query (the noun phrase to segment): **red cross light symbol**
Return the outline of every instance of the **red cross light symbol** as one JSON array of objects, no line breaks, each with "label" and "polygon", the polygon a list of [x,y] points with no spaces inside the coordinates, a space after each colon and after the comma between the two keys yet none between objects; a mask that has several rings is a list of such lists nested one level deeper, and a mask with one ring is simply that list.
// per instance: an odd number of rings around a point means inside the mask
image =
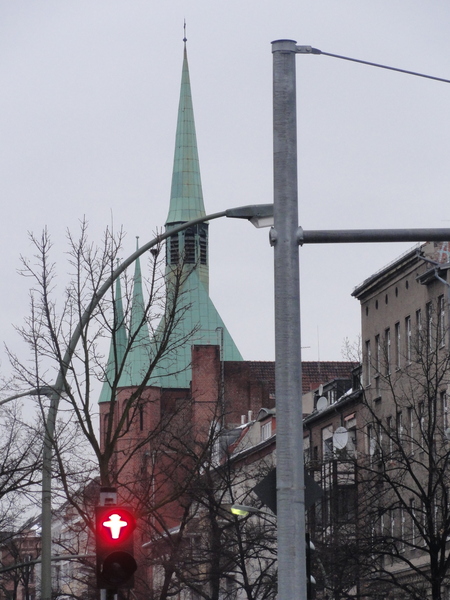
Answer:
[{"label": "red cross light symbol", "polygon": [[113,514],[109,516],[109,520],[103,522],[103,526],[104,526],[110,529],[111,537],[114,539],[119,539],[122,528],[127,527],[129,522],[123,520],[119,514]]}]

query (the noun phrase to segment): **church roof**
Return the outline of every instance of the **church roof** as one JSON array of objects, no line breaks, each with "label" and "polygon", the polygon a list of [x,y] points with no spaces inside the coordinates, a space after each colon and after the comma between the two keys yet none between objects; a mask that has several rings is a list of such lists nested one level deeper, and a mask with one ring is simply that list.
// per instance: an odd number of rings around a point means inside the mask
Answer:
[{"label": "church roof", "polygon": [[[185,265],[184,270],[191,269],[182,285],[178,309],[181,318],[172,335],[173,348],[156,366],[149,384],[170,388],[189,388],[191,377],[191,346],[197,344],[212,344],[221,346],[223,361],[242,361],[242,357],[210,297],[208,289],[208,259],[202,265],[197,254],[197,261],[195,265]],[[205,215],[201,181],[187,56],[186,45],[184,50],[181,89],[177,123],[176,142],[169,213],[166,222],[167,229],[174,223],[185,222]],[[197,230],[195,234],[197,247],[199,243]],[[177,340],[183,340],[182,344],[177,344]],[[175,268],[171,273],[177,273]],[[169,265],[168,272],[172,271]]]},{"label": "church roof", "polygon": [[182,291],[177,308],[180,318],[172,333],[172,349],[157,364],[149,381],[149,385],[167,388],[188,388],[191,380],[191,347],[196,344],[203,345],[217,345],[221,347],[223,361],[243,361],[240,353],[203,284],[199,279],[197,270],[193,269],[183,284]]}]

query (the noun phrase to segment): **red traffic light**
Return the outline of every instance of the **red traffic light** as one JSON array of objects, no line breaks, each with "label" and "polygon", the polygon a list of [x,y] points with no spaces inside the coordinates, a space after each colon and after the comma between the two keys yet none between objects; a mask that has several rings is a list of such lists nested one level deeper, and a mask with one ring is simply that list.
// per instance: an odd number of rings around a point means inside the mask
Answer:
[{"label": "red traffic light", "polygon": [[112,547],[119,545],[126,541],[132,534],[136,526],[136,522],[134,517],[130,511],[124,508],[118,507],[97,507],[96,524],[98,538],[105,546]]},{"label": "red traffic light", "polygon": [[116,506],[108,507],[96,507],[96,536],[97,588],[114,590],[126,584],[128,588],[133,586],[132,578],[137,566],[133,554],[133,532],[136,526],[136,521],[130,509]]}]

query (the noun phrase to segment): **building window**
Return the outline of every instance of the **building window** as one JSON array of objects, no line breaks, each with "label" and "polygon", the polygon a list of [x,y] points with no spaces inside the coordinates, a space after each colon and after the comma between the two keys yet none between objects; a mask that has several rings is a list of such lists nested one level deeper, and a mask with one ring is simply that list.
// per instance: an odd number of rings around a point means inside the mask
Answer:
[{"label": "building window", "polygon": [[108,413],[104,415],[103,420],[104,418],[103,422],[104,426],[103,427],[104,443],[106,444],[108,440],[108,427],[109,423],[110,413]]},{"label": "building window", "polygon": [[144,429],[144,407],[141,403],[139,406],[139,427],[140,431],[143,431]]},{"label": "building window", "polygon": [[405,511],[403,506],[401,506],[400,509],[400,530],[401,550],[404,551],[405,549]]},{"label": "building window", "polygon": [[416,522],[415,503],[415,499],[411,498],[409,502],[409,509],[411,521],[411,544],[414,546],[416,543]]},{"label": "building window", "polygon": [[408,432],[410,440],[410,451],[412,455],[414,452],[414,412],[412,407],[407,408],[408,420]]},{"label": "building window", "polygon": [[376,375],[379,375],[380,371],[381,350],[380,337],[378,333],[375,337],[375,367]]},{"label": "building window", "polygon": [[394,435],[393,426],[393,421],[392,416],[388,416],[386,420],[386,427],[388,438],[389,450],[389,454],[391,455],[393,451],[393,433]]},{"label": "building window", "polygon": [[432,303],[428,302],[426,305],[427,329],[427,348],[428,352],[431,352],[433,348],[433,316]]},{"label": "building window", "polygon": [[403,416],[401,411],[400,410],[397,414],[396,420],[397,430],[397,439],[399,446],[402,445],[403,439]]},{"label": "building window", "polygon": [[421,353],[422,349],[423,342],[422,319],[422,313],[420,308],[416,312],[416,324],[417,346],[417,350],[419,354]]},{"label": "building window", "polygon": [[443,418],[443,424],[444,432],[449,427],[448,410],[448,399],[447,394],[445,391],[440,393]]},{"label": "building window", "polygon": [[386,375],[390,375],[391,373],[391,341],[390,330],[388,327],[385,331],[385,352],[386,366],[385,364],[386,370]]},{"label": "building window", "polygon": [[445,308],[445,304],[444,297],[443,295],[438,297],[438,304],[439,326],[439,344],[441,347],[445,345],[446,329]]},{"label": "building window", "polygon": [[371,348],[370,339],[365,342],[365,380],[366,386],[370,386],[371,382]]},{"label": "building window", "polygon": [[333,431],[332,424],[322,429],[322,444],[323,460],[331,460],[333,457]]},{"label": "building window", "polygon": [[374,429],[373,425],[369,424],[367,427],[367,433],[368,453],[372,462],[372,460],[374,455],[375,455],[377,447],[377,442],[375,429]]},{"label": "building window", "polygon": [[200,264],[205,265],[207,264],[207,225],[202,223],[199,227],[199,235],[200,257]]},{"label": "building window", "polygon": [[380,395],[380,372],[381,350],[380,336],[378,333],[375,337],[375,376],[376,396],[379,397]]},{"label": "building window", "polygon": [[412,363],[411,362],[412,353],[411,324],[411,318],[409,315],[405,320],[405,329],[406,351],[406,359],[408,364]]},{"label": "building window", "polygon": [[418,405],[419,428],[420,430],[420,449],[423,453],[424,449],[424,443],[425,425],[424,404],[425,403],[421,402]]},{"label": "building window", "polygon": [[303,446],[304,462],[307,466],[308,465],[311,459],[311,455],[310,450],[311,450],[310,445],[310,437],[309,435],[304,438],[303,439]]},{"label": "building window", "polygon": [[356,458],[357,444],[357,439],[356,426],[354,426],[348,429],[348,438],[347,447],[346,445],[348,455]]},{"label": "building window", "polygon": [[400,369],[401,365],[401,349],[400,328],[400,324],[398,321],[395,325],[395,366],[397,370]]},{"label": "building window", "polygon": [[390,522],[390,536],[393,541],[395,538],[395,531],[396,527],[395,520],[395,509],[391,509],[389,510]]}]

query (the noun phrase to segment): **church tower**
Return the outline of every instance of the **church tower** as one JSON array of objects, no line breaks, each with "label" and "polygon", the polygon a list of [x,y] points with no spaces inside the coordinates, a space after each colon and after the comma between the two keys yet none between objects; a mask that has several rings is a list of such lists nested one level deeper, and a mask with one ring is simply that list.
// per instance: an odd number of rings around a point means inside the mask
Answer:
[{"label": "church tower", "polygon": [[[158,363],[151,378],[151,385],[156,385],[166,388],[188,388],[191,380],[191,346],[196,345],[218,345],[221,350],[221,361],[241,361],[242,357],[218,312],[209,296],[209,257],[208,246],[209,240],[208,223],[200,223],[170,237],[166,245],[166,270],[169,287],[171,275],[181,264],[186,275],[181,290],[182,317],[173,333],[174,339],[187,340],[182,346],[176,348]],[[186,45],[185,39],[181,87],[178,114],[169,212],[166,222],[166,231],[188,221],[206,216],[204,205],[189,73]]]},{"label": "church tower", "polygon": [[[178,114],[169,211],[165,225],[167,231],[178,225],[206,215],[204,206],[194,118],[186,46],[185,42],[180,96]],[[166,260],[169,271],[182,261],[186,266],[193,265],[198,274],[199,279],[208,293],[209,289],[208,244],[208,223],[202,223],[191,227],[170,237],[166,249]]]},{"label": "church tower", "polygon": [[[168,297],[170,293],[171,280],[182,267],[182,278],[181,292],[176,309],[180,317],[172,333],[173,347],[157,363],[148,382],[148,386],[170,389],[188,389],[192,378],[191,357],[193,345],[219,345],[221,361],[242,361],[242,357],[218,312],[209,296],[209,276],[208,223],[202,223],[190,227],[169,237],[166,244],[166,283]],[[180,97],[179,104],[169,210],[165,226],[168,232],[178,225],[206,216],[203,198],[186,45],[185,39]],[[151,340],[143,311],[144,303],[140,263],[138,259],[135,264],[134,286],[128,337],[133,341],[122,366],[116,361],[122,354],[111,349],[107,370],[107,378],[100,397],[100,403],[110,399],[112,386],[108,374],[120,372],[119,388],[140,386],[154,353],[164,324],[164,318]],[[119,364],[119,368],[114,370],[114,364]]]}]

